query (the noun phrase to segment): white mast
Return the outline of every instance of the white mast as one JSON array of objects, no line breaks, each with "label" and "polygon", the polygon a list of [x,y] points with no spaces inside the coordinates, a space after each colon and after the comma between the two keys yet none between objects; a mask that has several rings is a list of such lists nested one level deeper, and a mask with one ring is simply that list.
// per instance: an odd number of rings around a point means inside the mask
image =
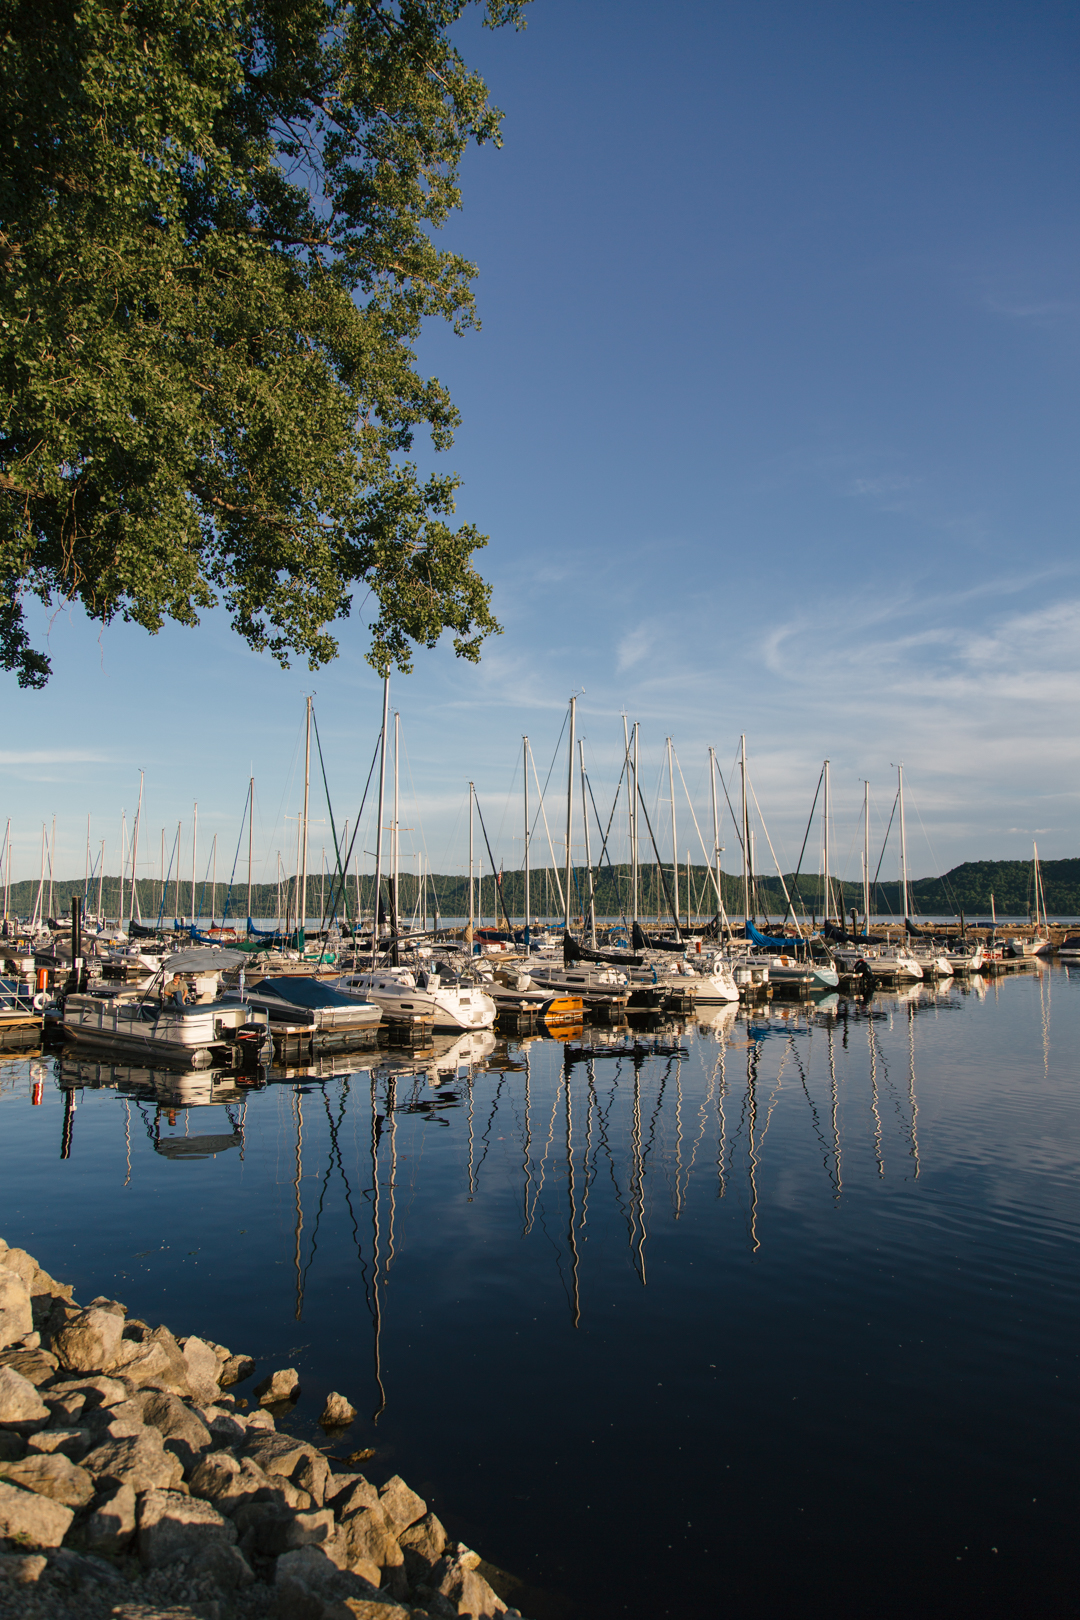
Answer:
[{"label": "white mast", "polygon": [[674,902],[674,912],[677,929],[679,926],[679,866],[677,852],[677,839],[675,801],[673,778],[672,753],[672,741],[670,737],[666,738],[669,773],[669,784],[671,816],[673,858]]},{"label": "white mast", "polygon": [[9,816],[7,822],[5,836],[5,857],[4,862],[5,884],[4,915],[4,923],[8,920],[10,892],[10,872],[11,852],[10,829],[11,821]]},{"label": "white mast", "polygon": [[[121,845],[120,880],[120,897],[118,917],[118,926],[122,932],[123,927],[124,913],[124,896],[126,849],[126,812],[122,810]],[[178,850],[178,863],[179,861],[179,848]]]},{"label": "white mast", "polygon": [[717,916],[722,915],[721,873],[720,859],[721,851],[719,841],[719,825],[716,789],[716,769],[715,750],[710,746],[709,751],[710,767],[711,799],[714,839],[715,878],[717,902]]},{"label": "white mast", "polygon": [[48,916],[52,918],[55,914],[54,905],[55,850],[56,846],[56,815],[54,814],[52,822],[52,835],[49,847],[49,893]]},{"label": "white mast", "polygon": [[750,919],[749,908],[749,851],[746,779],[746,753],[745,734],[742,734],[740,740],[740,767],[742,798],[742,859],[744,910],[744,930]]},{"label": "white mast", "polygon": [[249,832],[248,865],[247,898],[247,917],[251,920],[252,912],[252,865],[253,843],[253,809],[254,779],[253,774],[249,780],[249,806],[248,810]]},{"label": "white mast", "polygon": [[376,860],[372,946],[372,967],[374,965],[378,947],[383,838],[385,791],[385,777],[389,707],[389,676],[385,675],[384,680],[382,727],[380,741],[380,757],[379,788],[377,812]]},{"label": "white mast", "polygon": [[98,902],[97,910],[99,925],[101,921],[102,894],[103,886],[103,873],[105,846],[105,841],[103,838],[101,845],[99,871]]},{"label": "white mast", "polygon": [[870,882],[869,875],[869,820],[868,797],[868,782],[864,781],[864,808],[863,885],[864,931],[868,933],[869,929]]},{"label": "white mast", "polygon": [[139,798],[133,834],[133,842],[131,876],[132,881],[130,909],[130,920],[142,920],[137,891],[137,861],[143,799],[144,772],[140,770],[140,785]]},{"label": "white mast", "polygon": [[392,879],[393,913],[392,924],[396,938],[400,930],[399,857],[399,762],[400,740],[400,712],[394,711],[394,765],[392,847]]},{"label": "white mast", "polygon": [[192,926],[196,923],[195,908],[197,845],[197,800],[193,804],[193,843],[192,866],[191,895],[191,910]]},{"label": "white mast", "polygon": [[212,893],[211,928],[213,927],[216,915],[216,846],[217,834],[215,833],[213,838],[212,851]]},{"label": "white mast", "polygon": [[302,846],[301,854],[302,868],[300,914],[300,930],[303,935],[306,930],[307,878],[309,822],[310,750],[311,718],[311,708],[312,700],[310,694],[306,699],[306,730]]},{"label": "white mast", "polygon": [[898,766],[898,795],[900,827],[901,889],[902,910],[904,918],[908,918],[909,904],[906,847],[906,837],[903,786],[903,768],[902,763]]},{"label": "white mast", "polygon": [[526,734],[523,738],[523,792],[524,814],[524,925],[526,952],[530,947],[530,838],[528,776],[528,738]]},{"label": "white mast", "polygon": [[474,863],[474,784],[470,779],[469,786],[469,867],[468,890],[468,926],[467,939],[471,942],[473,938],[475,922],[473,875]]},{"label": "white mast", "polygon": [[595,892],[591,857],[590,834],[589,829],[583,739],[578,741],[581,775],[582,799],[586,867],[588,874],[590,929],[590,942],[593,948],[596,948]]},{"label": "white mast", "polygon": [[572,696],[570,700],[570,720],[568,762],[567,815],[566,830],[566,853],[564,907],[564,927],[569,932],[571,919],[572,851],[572,826],[576,697]]},{"label": "white mast", "polygon": [[825,759],[823,769],[823,802],[824,868],[824,907],[823,920],[828,922],[830,913],[829,845],[830,788],[829,771],[830,761]]}]

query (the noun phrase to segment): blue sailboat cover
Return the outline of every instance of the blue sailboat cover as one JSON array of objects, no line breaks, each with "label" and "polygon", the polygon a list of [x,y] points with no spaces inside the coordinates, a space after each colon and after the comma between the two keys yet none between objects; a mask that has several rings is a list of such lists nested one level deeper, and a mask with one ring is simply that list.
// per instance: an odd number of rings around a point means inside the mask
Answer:
[{"label": "blue sailboat cover", "polygon": [[759,946],[771,949],[792,950],[797,942],[790,939],[779,938],[768,936],[757,930],[753,923],[747,921],[745,925],[745,937]]},{"label": "blue sailboat cover", "polygon": [[263,979],[250,993],[257,998],[262,993],[280,998],[294,1005],[310,1009],[337,1007],[356,1007],[358,1003],[356,996],[348,996],[332,987],[318,982],[308,977],[286,977]]}]

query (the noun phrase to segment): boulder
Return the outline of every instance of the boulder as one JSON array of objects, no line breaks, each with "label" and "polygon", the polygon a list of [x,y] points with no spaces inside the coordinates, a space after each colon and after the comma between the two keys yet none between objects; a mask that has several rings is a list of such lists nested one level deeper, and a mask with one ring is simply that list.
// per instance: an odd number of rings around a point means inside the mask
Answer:
[{"label": "boulder", "polygon": [[446,1550],[447,1540],[445,1529],[435,1515],[429,1512],[417,1523],[402,1532],[398,1538],[405,1562],[406,1572],[414,1584],[418,1581],[427,1581],[431,1571]]},{"label": "boulder", "polygon": [[4,1268],[16,1274],[23,1283],[29,1294],[39,1270],[36,1260],[24,1250],[16,1247],[6,1249],[0,1256],[0,1263]]},{"label": "boulder", "polygon": [[119,1373],[139,1387],[152,1383],[162,1383],[171,1389],[176,1384],[175,1369],[165,1346],[151,1338],[143,1342],[123,1339],[110,1370]]},{"label": "boulder", "polygon": [[33,1384],[12,1368],[0,1366],[0,1428],[22,1434],[30,1434],[44,1426],[49,1417],[49,1410]]},{"label": "boulder", "polygon": [[468,1567],[457,1558],[442,1558],[434,1568],[428,1584],[454,1607],[457,1614],[472,1616],[476,1620],[491,1620],[506,1612],[507,1606],[475,1568]]},{"label": "boulder", "polygon": [[381,1507],[359,1507],[342,1518],[340,1524],[339,1543],[344,1550],[347,1566],[352,1569],[358,1565],[370,1565],[379,1570],[393,1569],[403,1565],[404,1561],[400,1547],[389,1528]]},{"label": "boulder", "polygon": [[321,1507],[324,1503],[326,1487],[330,1478],[330,1467],[325,1457],[313,1447],[290,1477],[300,1489],[306,1491],[316,1505]]},{"label": "boulder", "polygon": [[13,1431],[0,1429],[0,1461],[16,1460],[24,1456],[27,1450],[27,1443],[21,1435]]},{"label": "boulder", "polygon": [[328,1510],[299,1512],[272,1502],[254,1502],[238,1510],[235,1516],[236,1527],[241,1533],[241,1547],[247,1553],[263,1557],[276,1557],[295,1548],[328,1543],[335,1535],[334,1515]]},{"label": "boulder", "polygon": [[219,1406],[212,1405],[204,1407],[193,1407],[196,1414],[209,1430],[212,1437],[220,1445],[243,1445],[246,1438],[246,1425],[235,1415]]},{"label": "boulder", "polygon": [[330,1607],[326,1607],[323,1612],[325,1620],[409,1620],[413,1611],[397,1603],[387,1602],[384,1597],[368,1600],[348,1597]]},{"label": "boulder", "polygon": [[134,1490],[128,1482],[106,1487],[98,1496],[92,1512],[83,1527],[82,1534],[84,1543],[89,1551],[100,1554],[115,1554],[124,1550],[134,1535],[136,1524],[136,1499]]},{"label": "boulder", "polygon": [[85,1427],[45,1429],[30,1436],[27,1442],[27,1451],[45,1454],[59,1453],[78,1463],[94,1442],[93,1430]]},{"label": "boulder", "polygon": [[89,1307],[76,1313],[53,1338],[53,1348],[62,1366],[69,1371],[91,1373],[103,1371],[113,1364],[121,1343],[123,1318],[111,1310],[100,1307]]},{"label": "boulder", "polygon": [[7,1365],[12,1367],[30,1382],[37,1386],[43,1385],[56,1374],[58,1366],[57,1358],[45,1350],[38,1348],[12,1348],[0,1354],[0,1365]]},{"label": "boulder", "polygon": [[212,1404],[220,1394],[219,1383],[221,1363],[212,1348],[203,1340],[195,1336],[190,1336],[181,1342],[187,1380],[193,1399],[201,1404]]},{"label": "boulder", "polygon": [[0,1264],[0,1349],[17,1343],[34,1329],[29,1287],[19,1276],[5,1265]]},{"label": "boulder", "polygon": [[427,1505],[416,1493],[411,1490],[399,1476],[395,1475],[379,1489],[379,1501],[391,1530],[396,1536],[403,1530],[420,1520],[427,1511]]},{"label": "boulder", "polygon": [[202,1454],[210,1449],[212,1442],[210,1431],[197,1415],[176,1396],[170,1393],[155,1390],[144,1393],[141,1400],[143,1421],[159,1430],[165,1439],[167,1449],[172,1450],[181,1460],[185,1473],[189,1472]]},{"label": "boulder", "polygon": [[103,1296],[99,1296],[88,1303],[87,1309],[102,1309],[112,1313],[122,1318],[127,1318],[127,1307],[118,1301]]},{"label": "boulder", "polygon": [[128,1383],[121,1379],[102,1375],[95,1375],[56,1383],[43,1390],[42,1398],[54,1413],[58,1405],[78,1416],[102,1408],[112,1407],[130,1398],[131,1392]]},{"label": "boulder", "polygon": [[183,1472],[179,1459],[171,1452],[165,1450],[160,1431],[147,1427],[141,1434],[107,1440],[84,1457],[82,1466],[98,1480],[107,1479],[129,1483],[137,1493],[153,1489],[171,1490],[181,1483]]},{"label": "boulder", "polygon": [[251,1585],[256,1577],[251,1565],[237,1546],[215,1540],[200,1552],[199,1563],[199,1574],[210,1579],[218,1586],[228,1590],[233,1590]]},{"label": "boulder", "polygon": [[29,1455],[21,1461],[0,1464],[0,1478],[23,1489],[38,1493],[73,1509],[79,1509],[86,1505],[94,1494],[94,1483],[88,1472],[72,1463],[60,1453]]},{"label": "boulder", "polygon": [[219,1381],[222,1387],[229,1387],[242,1381],[252,1375],[255,1369],[255,1361],[251,1358],[241,1354],[235,1354],[228,1357],[222,1365]]},{"label": "boulder", "polygon": [[325,1429],[343,1428],[348,1426],[356,1419],[357,1411],[346,1398],[337,1392],[331,1392],[327,1397],[319,1422]]},{"label": "boulder", "polygon": [[[308,1546],[284,1553],[278,1559],[274,1574],[274,1600],[270,1613],[274,1620],[321,1620],[339,1605],[350,1602],[364,1603],[379,1598],[378,1589],[365,1579],[337,1567],[320,1548]],[[397,1620],[408,1612],[383,1605],[378,1606],[378,1620]]]},{"label": "boulder", "polygon": [[169,1370],[157,1380],[162,1383],[174,1393],[186,1399],[191,1395],[183,1353],[177,1340],[165,1326],[159,1325],[151,1334],[147,1344],[159,1344],[165,1353],[169,1364]]},{"label": "boulder", "polygon": [[[332,1505],[338,1518],[343,1518],[362,1508],[380,1508],[379,1494],[376,1488],[361,1476],[348,1476],[349,1483],[343,1487],[339,1485],[336,1493],[328,1496],[328,1505]],[[337,1480],[333,1480],[332,1485],[338,1485]]]},{"label": "boulder", "polygon": [[158,1568],[184,1558],[200,1559],[212,1543],[230,1544],[236,1540],[236,1528],[206,1501],[173,1491],[152,1489],[146,1492],[139,1505],[137,1543],[140,1560],[145,1568]]},{"label": "boulder", "polygon": [[8,1588],[34,1584],[49,1565],[47,1558],[40,1554],[0,1554],[0,1595]]},{"label": "boulder", "polygon": [[279,1369],[270,1374],[254,1387],[254,1393],[261,1406],[269,1406],[298,1399],[300,1392],[299,1376],[295,1369]]},{"label": "boulder", "polygon": [[74,1517],[71,1509],[35,1492],[26,1491],[0,1480],[0,1535],[19,1542],[25,1546],[59,1547]]},{"label": "boulder", "polygon": [[326,1463],[309,1443],[281,1433],[255,1431],[246,1435],[245,1453],[268,1475],[278,1474],[294,1478],[304,1461],[314,1459]]}]

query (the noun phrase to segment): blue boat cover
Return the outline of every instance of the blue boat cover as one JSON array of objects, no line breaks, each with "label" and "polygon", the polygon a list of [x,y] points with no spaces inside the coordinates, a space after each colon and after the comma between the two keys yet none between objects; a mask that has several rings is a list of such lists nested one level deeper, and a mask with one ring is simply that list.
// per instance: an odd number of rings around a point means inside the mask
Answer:
[{"label": "blue boat cover", "polygon": [[745,925],[745,938],[762,947],[787,951],[793,950],[798,941],[768,936],[757,930],[753,923],[747,921]]},{"label": "blue boat cover", "polygon": [[261,993],[277,997],[294,1005],[310,1009],[357,1006],[359,998],[344,994],[334,988],[304,976],[264,979],[248,993],[257,999]]}]

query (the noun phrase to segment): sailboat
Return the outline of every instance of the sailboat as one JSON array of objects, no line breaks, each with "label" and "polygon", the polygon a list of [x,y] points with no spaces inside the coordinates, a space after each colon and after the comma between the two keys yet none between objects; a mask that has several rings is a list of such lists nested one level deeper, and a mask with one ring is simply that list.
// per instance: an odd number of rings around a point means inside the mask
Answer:
[{"label": "sailboat", "polygon": [[1009,954],[1015,958],[1027,958],[1048,953],[1051,949],[1037,846],[1033,841],[1033,866],[1034,908],[1033,931],[1030,939],[1010,938],[1007,943]]}]

